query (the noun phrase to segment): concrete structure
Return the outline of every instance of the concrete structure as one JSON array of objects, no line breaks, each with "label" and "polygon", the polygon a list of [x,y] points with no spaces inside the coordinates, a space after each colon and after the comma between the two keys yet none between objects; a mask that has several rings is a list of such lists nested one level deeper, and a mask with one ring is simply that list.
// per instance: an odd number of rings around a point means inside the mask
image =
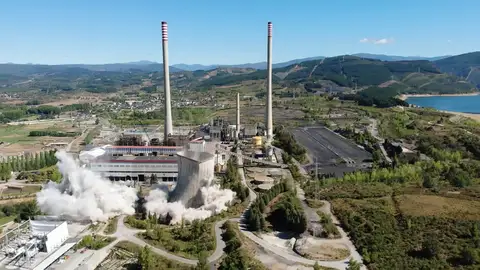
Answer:
[{"label": "concrete structure", "polygon": [[267,145],[271,145],[270,144],[273,138],[273,132],[272,101],[272,23],[268,21],[267,50],[267,92],[266,113],[265,117],[266,117],[265,125],[266,127]]},{"label": "concrete structure", "polygon": [[201,205],[200,188],[209,184],[213,180],[214,174],[214,155],[204,152],[183,151],[178,153],[177,152],[179,169],[177,185],[170,195],[168,200],[171,202],[181,201],[186,207],[197,207]]},{"label": "concrete structure", "polygon": [[0,238],[1,248],[0,253],[5,256],[1,261],[0,264],[10,269],[27,269],[42,270],[46,269],[77,243],[79,239],[69,239],[69,231],[67,222],[62,221],[34,220],[30,220],[18,225],[18,227],[8,232]]},{"label": "concrete structure", "polygon": [[205,147],[206,143],[203,139],[199,138],[198,139],[192,140],[188,145],[188,149],[189,151],[198,152],[205,152]]},{"label": "concrete structure", "polygon": [[164,104],[165,110],[164,137],[165,142],[167,140],[169,135],[173,134],[173,126],[171,110],[170,82],[169,73],[168,49],[168,29],[167,22],[162,22],[162,38],[163,58],[164,80],[164,84],[165,106]]},{"label": "concrete structure", "polygon": [[64,222],[39,221],[29,220],[30,224],[32,235],[38,238],[43,238],[44,242],[43,244],[46,252],[49,253],[60,247],[69,237],[67,222],[63,221]]},{"label": "concrete structure", "polygon": [[236,103],[237,107],[236,114],[236,131],[235,138],[238,139],[239,139],[240,127],[240,96],[238,92],[237,94],[237,98]]}]

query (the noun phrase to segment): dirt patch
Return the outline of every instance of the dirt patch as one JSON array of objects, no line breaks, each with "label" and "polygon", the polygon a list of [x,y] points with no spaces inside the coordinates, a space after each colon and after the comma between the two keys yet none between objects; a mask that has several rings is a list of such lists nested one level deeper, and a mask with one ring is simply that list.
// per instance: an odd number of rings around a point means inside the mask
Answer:
[{"label": "dirt patch", "polygon": [[341,260],[347,258],[350,254],[348,247],[344,244],[334,240],[326,240],[314,239],[309,237],[300,239],[295,243],[295,251],[301,255],[307,258],[314,260],[324,261],[333,260]]},{"label": "dirt patch", "polygon": [[0,205],[11,204],[15,204],[23,202],[35,200],[37,198],[34,196],[30,197],[29,197],[14,199],[4,200],[0,200]]},{"label": "dirt patch", "polygon": [[480,220],[480,201],[457,199],[459,198],[452,198],[429,195],[402,195],[396,197],[400,211],[407,215],[420,216],[430,216],[443,217],[457,219],[476,220]]}]

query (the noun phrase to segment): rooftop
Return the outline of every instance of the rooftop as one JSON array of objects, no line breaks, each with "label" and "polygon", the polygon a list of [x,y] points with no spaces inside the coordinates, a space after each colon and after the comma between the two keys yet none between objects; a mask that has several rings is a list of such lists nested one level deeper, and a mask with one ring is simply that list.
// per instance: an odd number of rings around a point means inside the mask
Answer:
[{"label": "rooftop", "polygon": [[206,152],[202,152],[186,151],[182,151],[177,153],[177,156],[186,158],[200,163],[205,162],[214,158],[214,155]]}]

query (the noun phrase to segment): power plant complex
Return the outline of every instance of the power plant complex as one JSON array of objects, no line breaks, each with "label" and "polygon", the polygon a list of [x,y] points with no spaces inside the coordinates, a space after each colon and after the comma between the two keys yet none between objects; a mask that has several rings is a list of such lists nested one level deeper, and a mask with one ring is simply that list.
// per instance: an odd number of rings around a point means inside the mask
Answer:
[{"label": "power plant complex", "polygon": [[[166,183],[175,189],[169,189],[168,202],[181,202],[182,206],[197,208],[202,206],[202,187],[212,187],[216,166],[224,166],[227,159],[231,156],[237,156],[240,166],[245,161],[261,163],[281,167],[285,165],[268,161],[272,153],[271,143],[273,138],[272,99],[272,23],[268,21],[267,48],[267,87],[265,121],[263,133],[258,131],[258,127],[251,128],[241,125],[240,104],[240,94],[236,93],[236,122],[231,125],[222,120],[212,119],[211,125],[204,125],[195,131],[191,130],[186,134],[173,129],[168,52],[168,26],[166,22],[161,23],[162,36],[164,87],[164,118],[163,137],[145,141],[138,134],[125,132],[115,145],[104,145],[79,153],[80,166],[90,169],[85,171],[70,157],[72,163],[83,173],[75,173],[71,176],[64,174],[64,181],[59,186],[70,181],[69,177],[91,179],[96,177],[107,185],[130,189],[135,196],[135,190],[119,185],[113,185],[104,179],[123,182],[127,185],[135,185],[143,183],[157,184]],[[41,270],[49,268],[56,262],[64,260],[65,254],[81,240],[77,237],[85,230],[87,224],[81,225],[66,221],[62,213],[57,216],[41,216],[23,223],[0,238],[0,253],[5,256],[0,265],[6,265],[14,269],[30,269]],[[238,141],[252,138],[253,152],[242,155],[237,147],[237,152],[231,152],[232,144],[221,144],[220,141]],[[56,197],[73,195],[60,190]],[[263,145],[262,135],[266,137],[265,143],[267,151],[262,153]],[[49,183],[46,188],[54,189],[55,184]],[[85,201],[94,202],[89,196]],[[114,191],[118,195],[128,197],[121,193]],[[118,197],[114,204],[118,202]]]},{"label": "power plant complex", "polygon": [[[223,164],[228,157],[228,152],[224,151],[219,154],[217,146],[218,141],[231,141],[253,137],[256,145],[263,144],[258,131],[258,127],[250,128],[241,126],[240,119],[240,93],[236,94],[236,125],[230,125],[222,120],[213,120],[207,129],[208,135],[199,137],[181,142],[176,137],[181,136],[174,131],[172,119],[168,49],[168,22],[161,22],[162,37],[164,84],[164,115],[165,119],[163,137],[163,146],[144,144],[146,145],[108,145],[80,153],[80,160],[94,171],[106,178],[115,181],[147,182],[153,180],[157,182],[177,182],[177,190],[172,193],[172,200],[180,200],[188,205],[193,204],[180,193],[186,192],[190,194],[192,189],[199,189],[200,185],[187,183],[192,182],[200,182],[209,177],[213,178],[213,167],[217,164]],[[264,134],[266,138],[265,142],[267,158],[272,155],[271,145],[273,138],[272,93],[272,22],[267,23],[267,79],[265,123]],[[212,175],[202,175],[207,171],[206,167],[210,168]]]}]

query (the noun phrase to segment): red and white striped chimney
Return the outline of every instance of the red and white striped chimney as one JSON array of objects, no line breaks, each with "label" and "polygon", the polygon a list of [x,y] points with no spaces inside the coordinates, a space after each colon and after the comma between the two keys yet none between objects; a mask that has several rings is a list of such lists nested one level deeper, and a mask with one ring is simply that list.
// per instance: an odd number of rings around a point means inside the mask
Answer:
[{"label": "red and white striped chimney", "polygon": [[267,86],[266,119],[266,126],[267,144],[269,145],[273,138],[273,128],[272,105],[272,23],[268,21],[267,50]]},{"label": "red and white striped chimney", "polygon": [[165,111],[164,134],[164,141],[166,142],[171,134],[172,136],[173,130],[172,116],[171,107],[170,82],[169,73],[168,48],[168,27],[167,22],[163,21],[161,24],[162,32],[162,36],[163,58],[164,80],[164,91],[165,105],[164,103]]}]

